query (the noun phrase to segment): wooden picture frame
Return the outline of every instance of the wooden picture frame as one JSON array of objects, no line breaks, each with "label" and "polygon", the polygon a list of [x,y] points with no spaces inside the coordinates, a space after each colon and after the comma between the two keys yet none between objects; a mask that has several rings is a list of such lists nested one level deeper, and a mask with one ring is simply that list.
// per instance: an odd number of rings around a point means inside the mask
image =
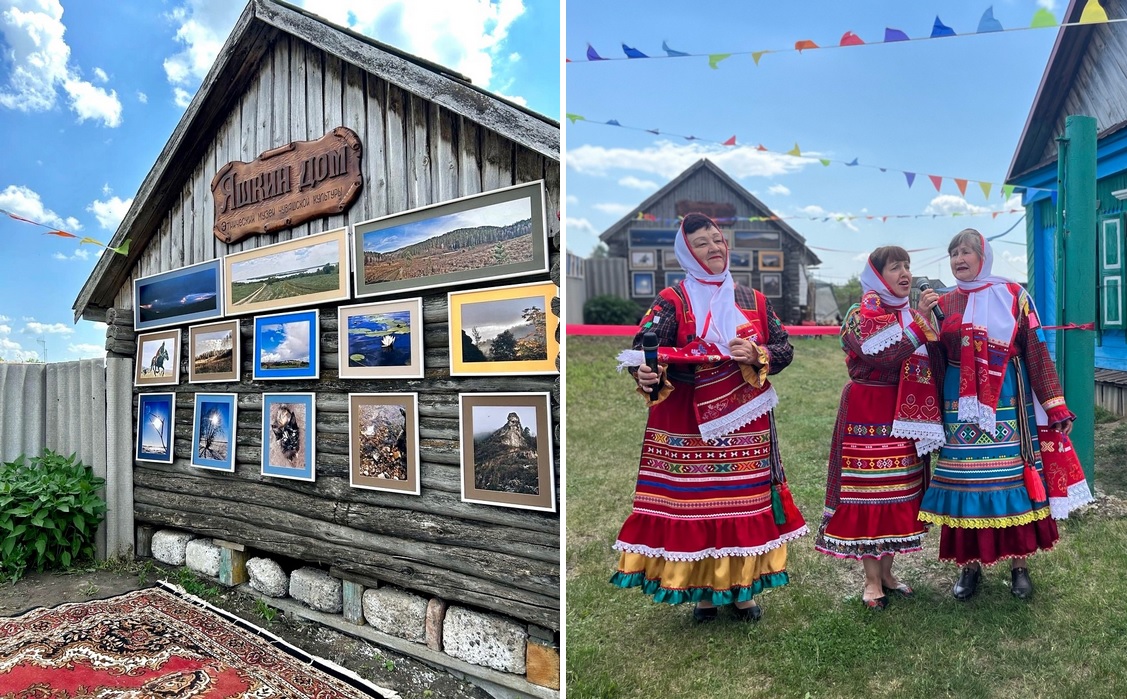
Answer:
[{"label": "wooden picture frame", "polygon": [[217,259],[135,279],[133,285],[134,328],[137,332],[215,318],[223,317],[225,291],[221,261]]},{"label": "wooden picture frame", "polygon": [[675,250],[673,249],[666,249],[661,250],[662,258],[662,268],[666,270],[681,270],[682,268],[676,257]]},{"label": "wooden picture frame", "polygon": [[239,318],[215,323],[189,326],[189,342],[188,363],[189,383],[213,383],[222,382],[239,383],[241,374],[241,326]]},{"label": "wooden picture frame", "polygon": [[175,393],[138,393],[137,426],[135,441],[135,460],[167,464],[173,464],[174,458]]},{"label": "wooden picture frame", "polygon": [[782,277],[781,273],[774,272],[760,273],[760,291],[768,298],[782,298]]},{"label": "wooden picture frame", "polygon": [[171,329],[137,335],[137,345],[135,365],[134,387],[148,386],[177,385],[179,382],[181,329]]},{"label": "wooden picture frame", "polygon": [[655,296],[657,292],[655,285],[655,276],[654,272],[631,272],[631,297],[651,298]]},{"label": "wooden picture frame", "polygon": [[191,453],[191,466],[232,473],[236,470],[234,458],[236,441],[237,419],[237,395],[233,393],[196,393],[194,399],[193,423]]},{"label": "wooden picture frame", "polygon": [[733,272],[731,275],[735,283],[750,288],[752,287],[751,280],[751,274],[748,272]]},{"label": "wooden picture frame", "polygon": [[405,300],[343,306],[338,308],[338,374],[341,379],[424,378],[422,298],[404,299]]},{"label": "wooden picture frame", "polygon": [[357,298],[543,273],[549,270],[543,179],[444,202],[355,224],[353,242],[355,294]]},{"label": "wooden picture frame", "polygon": [[309,310],[254,316],[252,378],[256,381],[269,380],[319,379],[320,354],[319,349],[319,310]]},{"label": "wooden picture frame", "polygon": [[729,270],[751,270],[753,262],[753,252],[749,251],[735,251],[729,250]]},{"label": "wooden picture frame", "polygon": [[657,251],[651,249],[647,250],[630,250],[630,268],[633,270],[656,270],[658,253]]},{"label": "wooden picture frame", "polygon": [[[547,374],[558,373],[556,362],[559,350],[556,334],[560,319],[551,311],[551,304],[559,289],[551,281],[448,293],[450,353],[450,376],[475,376]],[[481,328],[493,333],[482,335]]]},{"label": "wooden picture frame", "polygon": [[685,271],[666,271],[664,277],[664,282],[666,287],[671,287],[685,279],[687,275]]},{"label": "wooden picture frame", "polygon": [[[466,502],[550,512],[555,512],[555,481],[553,463],[549,393],[459,393],[462,501]],[[512,442],[521,442],[522,446],[514,447]]]},{"label": "wooden picture frame", "polygon": [[316,413],[314,393],[262,393],[261,474],[265,476],[304,481],[315,481]]},{"label": "wooden picture frame", "polygon": [[320,304],[349,298],[349,277],[348,228],[341,228],[228,255],[224,259],[225,300],[224,315],[231,316]]},{"label": "wooden picture frame", "polygon": [[351,393],[349,397],[349,472],[350,487],[420,495],[420,470],[418,416],[418,393]]},{"label": "wooden picture frame", "polygon": [[780,272],[784,270],[784,252],[781,250],[758,250],[758,270],[761,272]]}]

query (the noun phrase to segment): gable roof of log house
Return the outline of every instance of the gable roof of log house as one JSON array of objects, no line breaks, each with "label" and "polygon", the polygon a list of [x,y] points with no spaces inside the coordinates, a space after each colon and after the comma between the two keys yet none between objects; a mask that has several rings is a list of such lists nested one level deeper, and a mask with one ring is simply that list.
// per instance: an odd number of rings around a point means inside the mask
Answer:
[{"label": "gable roof of log house", "polygon": [[131,239],[129,255],[103,253],[74,303],[75,319],[105,320],[105,311],[159,227],[162,216],[178,194],[181,181],[167,182],[170,173],[182,172],[182,180],[189,178],[190,168],[206,151],[211,134],[222,124],[244,90],[253,81],[270,46],[281,34],[291,35],[328,54],[498,133],[516,144],[557,162],[560,158],[559,122],[473,85],[468,78],[438,64],[420,58],[346,28],[328,22],[300,8],[278,0],[249,0],[213,65],[136,194],[132,204],[109,244],[114,248]]},{"label": "gable roof of log house", "polygon": [[[1056,154],[1045,157],[1046,149],[1055,136],[1067,98],[1076,87],[1076,79],[1083,60],[1089,49],[1093,33],[1100,29],[1107,31],[1116,25],[1089,24],[1063,27],[1059,30],[1005,179],[1008,183],[1055,160]],[[1062,23],[1077,23],[1086,3],[1078,0],[1071,0],[1063,15]],[[1101,124],[1099,138],[1127,127],[1127,120],[1114,124]]]},{"label": "gable roof of log house", "polygon": [[[738,196],[763,215],[774,215],[770,209],[719,167],[706,158],[702,158],[653,194],[615,223],[606,229],[600,236],[600,240],[604,242],[625,230],[632,222],[636,221],[639,213],[644,213],[656,203],[664,199],[682,183],[692,177],[702,168],[714,174]],[[805,245],[806,241],[804,237],[782,220],[770,221],[779,227],[782,232],[797,240],[803,246],[809,265],[820,265],[821,261],[814,252]]]}]

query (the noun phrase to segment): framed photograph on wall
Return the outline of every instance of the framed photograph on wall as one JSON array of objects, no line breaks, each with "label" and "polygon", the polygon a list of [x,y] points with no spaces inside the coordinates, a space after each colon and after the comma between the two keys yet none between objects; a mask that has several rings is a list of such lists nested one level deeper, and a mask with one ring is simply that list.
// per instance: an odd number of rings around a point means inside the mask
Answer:
[{"label": "framed photograph on wall", "polygon": [[179,347],[181,332],[178,328],[137,335],[137,348],[135,362],[135,386],[175,385],[179,383],[180,351]]},{"label": "framed photograph on wall", "polygon": [[555,491],[551,436],[549,393],[461,393],[459,397],[460,418],[462,501],[508,507],[555,512]]},{"label": "framed photograph on wall", "polygon": [[751,274],[747,272],[733,272],[731,275],[735,283],[751,288]]},{"label": "framed photograph on wall", "polygon": [[782,277],[781,273],[768,272],[760,274],[761,284],[760,291],[768,298],[782,298]]},{"label": "framed photograph on wall", "polygon": [[196,393],[195,397],[193,423],[191,465],[197,467],[234,473],[235,467],[234,461],[237,402],[236,393]]},{"label": "framed photograph on wall", "polygon": [[544,282],[448,293],[450,350],[450,376],[478,376],[520,374],[555,374],[559,346],[555,338],[560,319],[551,312],[551,303],[558,291],[552,282]]},{"label": "framed photograph on wall", "polygon": [[352,487],[420,495],[418,434],[418,393],[357,393],[349,395],[349,445],[350,483]]},{"label": "framed photograph on wall", "polygon": [[356,224],[353,239],[355,294],[361,297],[548,272],[547,240],[543,180],[531,182],[445,202]]},{"label": "framed photograph on wall", "polygon": [[751,269],[753,252],[748,251],[729,251],[729,265],[731,270],[740,269]]},{"label": "framed photograph on wall", "polygon": [[758,253],[758,267],[760,272],[768,272],[783,271],[784,267],[784,253],[780,250],[776,251],[772,250],[760,250]]},{"label": "framed photograph on wall", "polygon": [[655,276],[653,272],[631,272],[632,290],[631,296],[638,297],[651,298],[656,294],[655,285]]},{"label": "framed photograph on wall", "polygon": [[665,286],[670,287],[682,281],[686,278],[686,273],[682,271],[672,272],[674,271],[669,271],[664,274],[665,282]]},{"label": "framed photograph on wall", "polygon": [[661,251],[662,257],[662,265],[663,269],[672,270],[680,270],[681,266],[676,257],[675,251],[672,249],[666,249]]},{"label": "framed photograph on wall", "polygon": [[213,260],[133,280],[134,329],[140,331],[222,317],[224,291],[221,260]]},{"label": "framed photograph on wall", "polygon": [[226,289],[225,315],[230,316],[302,306],[309,306],[349,298],[348,228],[342,228],[228,255],[223,258]]},{"label": "framed photograph on wall", "polygon": [[254,317],[254,327],[252,375],[255,381],[267,380],[314,379],[319,378],[319,311],[309,310],[259,316]]},{"label": "framed photograph on wall", "polygon": [[657,253],[653,250],[630,250],[630,265],[631,269],[644,270],[653,270],[657,268]]},{"label": "framed photograph on wall", "polygon": [[340,378],[420,378],[424,377],[423,354],[422,298],[338,307],[338,362]]},{"label": "framed photograph on wall", "polygon": [[175,393],[169,393],[140,393],[138,400],[135,457],[136,461],[145,461],[168,464],[174,463],[174,433]]},{"label": "framed photograph on wall", "polygon": [[240,332],[240,320],[235,319],[216,323],[192,326],[189,329],[189,383],[239,382],[241,369]]},{"label": "framed photograph on wall", "polygon": [[779,248],[779,233],[775,231],[756,231],[738,230],[734,231],[733,242],[733,246],[737,248]]},{"label": "framed photograph on wall", "polygon": [[315,481],[315,393],[263,393],[262,398],[262,429],[261,470],[262,475],[296,480]]}]

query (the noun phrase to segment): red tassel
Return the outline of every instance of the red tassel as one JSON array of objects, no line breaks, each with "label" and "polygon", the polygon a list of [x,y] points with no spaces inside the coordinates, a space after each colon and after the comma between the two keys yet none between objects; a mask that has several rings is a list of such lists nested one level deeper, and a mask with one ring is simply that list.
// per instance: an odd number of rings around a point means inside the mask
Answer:
[{"label": "red tassel", "polygon": [[1047,501],[1047,494],[1042,479],[1035,469],[1027,464],[1024,469],[1023,474],[1024,483],[1032,502],[1039,503]]}]

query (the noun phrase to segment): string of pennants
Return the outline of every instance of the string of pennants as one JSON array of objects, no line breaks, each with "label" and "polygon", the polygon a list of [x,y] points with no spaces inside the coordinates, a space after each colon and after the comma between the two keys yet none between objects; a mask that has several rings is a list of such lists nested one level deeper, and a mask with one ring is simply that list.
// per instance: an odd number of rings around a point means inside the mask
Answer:
[{"label": "string of pennants", "polygon": [[[722,224],[733,223],[737,221],[760,222],[803,220],[822,222],[834,221],[843,223],[857,220],[880,221],[884,223],[891,219],[934,219],[944,217],[966,217],[990,215],[993,220],[1002,214],[1026,213],[1023,208],[1012,208],[1011,209],[977,212],[953,212],[946,214],[892,214],[878,215],[834,214],[818,216],[805,216],[801,215],[783,216],[778,215],[764,216],[736,217],[716,218],[716,222]],[[683,217],[666,218],[639,211],[633,220],[658,223],[665,225],[679,225]]]},{"label": "string of pennants", "polygon": [[[995,186],[999,188],[1002,198],[1006,201],[1016,191],[1042,191],[1051,193],[1055,196],[1056,189],[1021,186],[970,179],[930,174],[925,174],[935,188],[936,192],[940,192],[944,179],[952,181],[962,196],[966,196],[968,185],[973,182],[981,189],[984,198],[988,200]],[[912,187],[919,173],[883,166],[861,164],[856,157],[849,161],[821,157],[813,155],[804,155],[796,141],[793,148],[787,151],[780,151],[769,149],[760,143],[754,147],[756,151],[819,161],[825,167],[835,163],[850,167],[862,167],[879,170],[883,172],[897,172],[903,174],[908,188]],[[617,119],[602,121],[591,120],[579,114],[567,113],[566,118],[573,124],[579,122],[607,126],[648,133],[653,135],[674,137],[696,142],[714,144],[730,147],[738,147],[735,134],[724,141],[701,138],[694,135],[685,135],[653,128],[646,128],[621,124]]]},{"label": "string of pennants", "polygon": [[48,230],[44,235],[51,235],[63,238],[68,238],[77,239],[79,245],[84,244],[93,244],[120,255],[128,255],[131,240],[126,239],[119,247],[111,247],[104,243],[91,237],[80,236],[18,215],[4,209],[0,209],[0,214],[6,215],[11,219],[38,226]]},{"label": "string of pennants", "polygon": [[987,8],[980,20],[976,31],[959,33],[942,22],[937,14],[929,36],[911,37],[902,30],[886,27],[883,40],[866,42],[852,31],[846,31],[837,44],[820,45],[812,40],[804,39],[795,42],[793,48],[721,53],[692,53],[672,49],[664,39],[662,45],[662,54],[649,54],[622,43],[623,56],[603,56],[588,42],[586,52],[586,61],[575,61],[565,57],[565,63],[592,63],[610,61],[669,58],[707,57],[710,68],[718,69],[721,62],[735,55],[750,55],[757,66],[765,54],[819,49],[918,41],[952,37],[1093,24],[1105,24],[1125,22],[1127,18],[1110,19],[1098,0],[1088,0],[1078,21],[1073,23],[1059,23],[1053,13],[1044,7],[1036,11],[1029,25],[1006,29],[993,15],[993,5]]}]

